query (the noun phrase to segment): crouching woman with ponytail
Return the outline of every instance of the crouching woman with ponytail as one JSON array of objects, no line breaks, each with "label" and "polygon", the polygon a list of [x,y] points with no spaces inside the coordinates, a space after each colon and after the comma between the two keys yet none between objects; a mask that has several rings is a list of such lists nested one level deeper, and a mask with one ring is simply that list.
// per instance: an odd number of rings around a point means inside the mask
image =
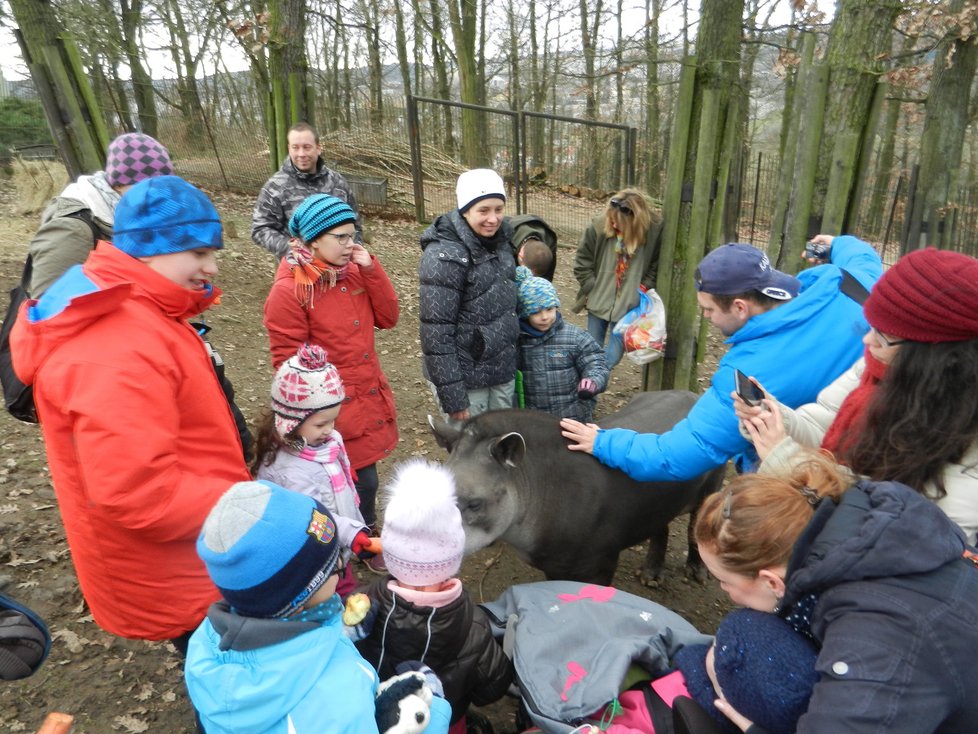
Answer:
[{"label": "crouching woman with ponytail", "polygon": [[[807,712],[800,718],[796,732],[887,732],[891,734],[963,734],[976,731],[978,700],[966,683],[973,671],[978,643],[978,568],[959,528],[931,501],[901,483],[854,480],[824,456],[814,454],[786,476],[744,474],[704,502],[694,531],[703,562],[736,604],[778,615],[820,647],[816,665],[819,676]],[[760,732],[721,699],[717,704],[743,731]]]}]

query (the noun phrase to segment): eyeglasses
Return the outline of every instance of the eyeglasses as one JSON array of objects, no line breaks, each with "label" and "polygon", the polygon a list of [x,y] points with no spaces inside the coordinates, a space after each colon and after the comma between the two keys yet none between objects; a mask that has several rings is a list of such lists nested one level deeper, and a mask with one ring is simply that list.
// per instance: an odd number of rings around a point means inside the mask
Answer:
[{"label": "eyeglasses", "polygon": [[626,204],[620,200],[616,198],[612,198],[610,201],[610,206],[616,209],[626,216],[631,216],[634,214],[634,210]]},{"label": "eyeglasses", "polygon": [[340,246],[344,246],[348,244],[355,237],[355,233],[346,233],[338,234],[327,232],[323,234],[325,234],[335,238]]},{"label": "eyeglasses", "polygon": [[871,330],[880,346],[885,347],[893,347],[902,344],[908,340],[904,339],[890,339],[875,328],[871,326]]}]

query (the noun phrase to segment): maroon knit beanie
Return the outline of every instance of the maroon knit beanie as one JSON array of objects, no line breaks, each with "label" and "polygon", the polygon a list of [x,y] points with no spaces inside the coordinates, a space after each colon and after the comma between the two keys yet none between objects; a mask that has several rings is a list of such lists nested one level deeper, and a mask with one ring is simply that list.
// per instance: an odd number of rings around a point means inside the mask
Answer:
[{"label": "maroon knit beanie", "polygon": [[903,257],[883,275],[874,287],[864,306],[864,313],[871,326],[887,335],[918,342],[934,343],[963,341],[978,338],[978,260],[957,252],[928,248],[911,252]]}]

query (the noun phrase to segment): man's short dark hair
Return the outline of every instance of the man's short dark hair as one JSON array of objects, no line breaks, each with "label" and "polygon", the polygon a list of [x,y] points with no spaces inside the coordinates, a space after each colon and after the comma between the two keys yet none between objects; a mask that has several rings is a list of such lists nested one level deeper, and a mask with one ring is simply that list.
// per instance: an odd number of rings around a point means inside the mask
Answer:
[{"label": "man's short dark hair", "polygon": [[298,122],[290,127],[287,132],[287,136],[292,132],[310,132],[313,134],[315,143],[319,144],[320,140],[317,131],[309,124],[305,122]]},{"label": "man's short dark hair", "polygon": [[764,294],[758,290],[753,290],[742,293],[727,295],[709,294],[718,308],[725,313],[729,312],[734,301],[738,299],[749,301],[757,305],[766,311],[784,303],[785,301],[772,298]]}]

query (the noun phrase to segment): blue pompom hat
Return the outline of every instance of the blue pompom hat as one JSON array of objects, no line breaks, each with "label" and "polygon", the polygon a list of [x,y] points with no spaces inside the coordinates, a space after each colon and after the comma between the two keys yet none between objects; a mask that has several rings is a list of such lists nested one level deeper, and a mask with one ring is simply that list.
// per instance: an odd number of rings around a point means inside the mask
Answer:
[{"label": "blue pompom hat", "polygon": [[275,618],[288,616],[297,611],[335,572],[340,550],[335,520],[322,504],[310,497],[266,481],[238,482],[222,495],[206,519],[197,542],[197,551],[214,583],[234,611],[244,617]]},{"label": "blue pompom hat", "polygon": [[223,248],[221,218],[206,194],[180,177],[169,175],[149,178],[137,183],[122,196],[115,210],[112,244],[133,257],[146,257],[173,253],[200,248]]},{"label": "blue pompom hat", "polygon": [[518,288],[518,317],[524,320],[530,316],[546,308],[559,308],[560,304],[555,288],[551,282],[541,277],[533,276],[531,271],[526,266],[519,266],[516,271],[516,280]]},{"label": "blue pompom hat", "polygon": [[356,221],[356,213],[346,202],[336,197],[325,194],[315,194],[306,198],[293,213],[288,224],[289,230],[292,235],[299,238],[306,243],[312,242],[322,234],[345,223]]},{"label": "blue pompom hat", "polygon": [[[726,698],[737,711],[762,728],[775,734],[792,734],[796,729],[798,720],[805,712],[819,676],[815,668],[818,653],[812,641],[796,631],[784,620],[774,614],[738,608],[726,616],[719,626],[714,643],[714,665],[717,681]],[[707,646],[686,646],[676,654],[675,663],[683,673],[690,695],[729,731],[738,731],[712,704],[717,696],[707,675],[705,660]]]}]

